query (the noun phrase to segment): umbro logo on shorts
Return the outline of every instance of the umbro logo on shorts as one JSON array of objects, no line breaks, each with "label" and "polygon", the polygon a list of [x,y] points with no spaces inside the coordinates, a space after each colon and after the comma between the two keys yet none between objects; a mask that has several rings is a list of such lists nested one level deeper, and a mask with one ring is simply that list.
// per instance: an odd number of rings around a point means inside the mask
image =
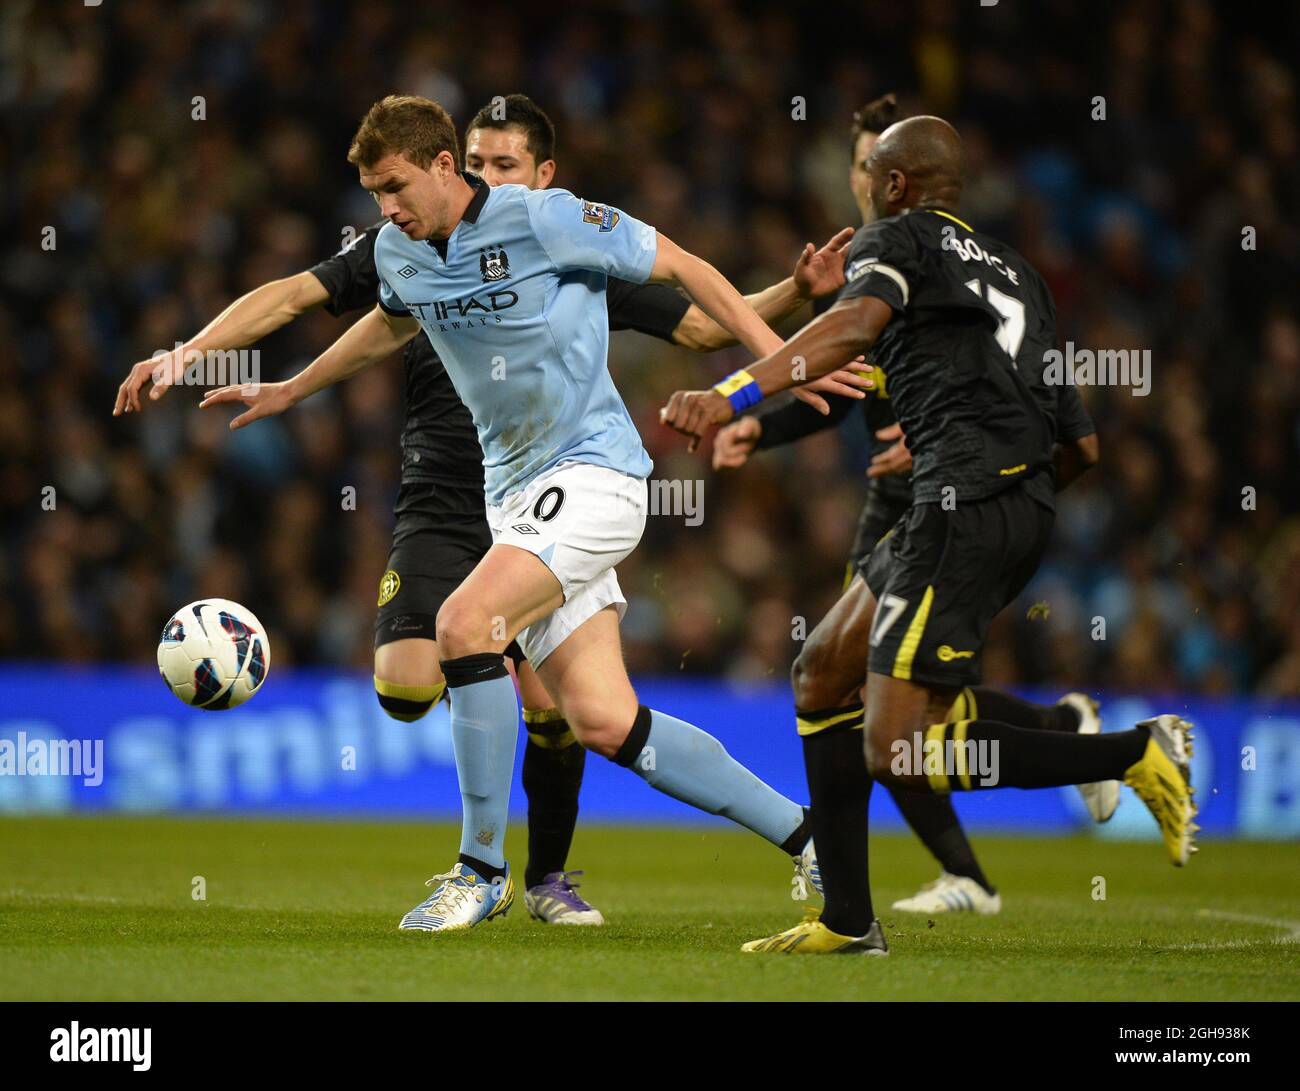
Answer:
[{"label": "umbro logo on shorts", "polygon": [[522,534],[538,534],[537,529],[530,524],[524,523],[512,525],[511,529]]}]

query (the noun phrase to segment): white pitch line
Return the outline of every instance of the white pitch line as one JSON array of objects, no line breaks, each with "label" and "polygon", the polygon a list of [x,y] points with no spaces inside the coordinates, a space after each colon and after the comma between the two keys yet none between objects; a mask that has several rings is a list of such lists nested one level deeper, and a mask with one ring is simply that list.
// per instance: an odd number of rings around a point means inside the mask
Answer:
[{"label": "white pitch line", "polygon": [[123,899],[109,896],[68,893],[46,893],[13,889],[0,891],[0,899],[6,898],[23,899],[37,901],[70,901],[86,903],[115,904],[124,904]]},{"label": "white pitch line", "polygon": [[1288,934],[1267,939],[1241,939],[1170,945],[1172,950],[1201,950],[1234,948],[1265,945],[1270,946],[1300,944],[1300,921],[1264,917],[1221,910],[1200,909],[1197,916],[1212,917],[1229,921],[1279,929]]},{"label": "white pitch line", "polygon": [[[0,891],[0,900],[7,898],[59,903],[66,902],[112,905],[132,905],[140,908],[153,909],[173,909],[177,906],[133,901],[112,896],[70,893],[48,893],[11,889]],[[257,906],[238,903],[214,903],[222,908],[246,911],[260,911],[269,908],[265,906]]]}]

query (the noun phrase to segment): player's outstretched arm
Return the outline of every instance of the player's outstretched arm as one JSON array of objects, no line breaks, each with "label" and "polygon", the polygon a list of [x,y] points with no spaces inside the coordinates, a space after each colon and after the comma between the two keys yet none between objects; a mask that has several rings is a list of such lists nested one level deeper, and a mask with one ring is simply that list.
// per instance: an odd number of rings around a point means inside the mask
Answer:
[{"label": "player's outstretched arm", "polygon": [[322,282],[309,270],[292,276],[269,282],[238,298],[201,330],[180,347],[135,364],[118,390],[113,415],[141,411],[140,390],[152,380],[149,400],[158,400],[183,373],[187,356],[208,351],[240,349],[252,344],[306,312],[325,303],[330,296]]},{"label": "player's outstretched arm", "polygon": [[692,300],[706,315],[757,356],[764,356],[778,348],[781,340],[746,302],[737,289],[709,263],[681,248],[661,233],[657,233],[656,255],[649,279],[653,281],[677,281]]},{"label": "player's outstretched arm", "polygon": [[302,371],[284,382],[243,386],[229,386],[207,392],[199,408],[231,402],[240,402],[250,407],[231,421],[231,430],[238,429],[259,419],[280,413],[319,390],[345,379],[388,357],[412,339],[420,330],[414,318],[390,315],[378,306],[353,325],[328,349]]},{"label": "player's outstretched arm", "polygon": [[[656,259],[650,275],[651,280],[676,280],[701,309],[755,354],[761,356],[776,348],[781,340],[748,304],[735,288],[709,263],[683,250],[658,232]],[[822,394],[829,393],[860,399],[872,383],[857,371],[841,368],[811,378],[795,392],[797,397],[811,405],[823,415],[832,411]]]},{"label": "player's outstretched arm", "polygon": [[[746,302],[768,325],[778,324],[808,302],[837,291],[844,283],[844,249],[853,237],[854,228],[845,228],[838,232],[818,250],[809,242],[800,254],[791,276],[756,293],[743,296]],[[736,337],[693,304],[674,331],[673,338],[676,343],[694,351],[709,352],[736,344]]]},{"label": "player's outstretched arm", "polygon": [[825,376],[870,349],[894,313],[890,306],[875,296],[863,296],[841,301],[770,354],[708,391],[677,391],[660,413],[662,422],[693,438],[689,449],[694,450],[700,438],[715,425],[727,422],[739,411],[775,393]]}]

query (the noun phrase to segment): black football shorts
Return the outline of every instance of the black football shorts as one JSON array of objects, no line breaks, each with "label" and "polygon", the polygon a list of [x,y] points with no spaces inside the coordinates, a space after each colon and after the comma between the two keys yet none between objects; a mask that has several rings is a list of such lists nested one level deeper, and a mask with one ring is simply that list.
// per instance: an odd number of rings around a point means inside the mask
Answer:
[{"label": "black football shorts", "polygon": [[850,562],[853,571],[863,570],[874,548],[906,512],[910,505],[910,493],[905,493],[900,497],[891,495],[873,481],[870,486],[860,515],[850,553]]},{"label": "black football shorts", "polygon": [[[374,647],[407,638],[436,639],[436,618],[440,607],[481,560],[493,543],[485,512],[479,515],[463,500],[441,505],[436,496],[440,486],[423,483],[402,483],[392,543],[385,572],[380,579]],[[517,663],[523,658],[516,641],[505,650]]]},{"label": "black football shorts", "polygon": [[868,655],[869,671],[933,686],[959,688],[980,682],[982,649],[993,618],[1019,594],[1036,570],[1053,527],[1054,511],[1030,495],[1022,482],[987,499],[957,502],[951,511],[936,503],[915,504],[870,554],[862,573],[877,602]]}]

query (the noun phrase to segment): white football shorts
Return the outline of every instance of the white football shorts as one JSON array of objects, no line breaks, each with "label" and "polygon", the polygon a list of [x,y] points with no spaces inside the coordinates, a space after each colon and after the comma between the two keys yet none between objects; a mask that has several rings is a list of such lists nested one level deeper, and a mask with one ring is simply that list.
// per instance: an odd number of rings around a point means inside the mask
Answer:
[{"label": "white football shorts", "polygon": [[565,601],[561,607],[519,633],[518,642],[533,667],[539,665],[578,627],[607,606],[615,605],[621,620],[627,608],[613,568],[631,553],[644,533],[649,495],[645,480],[609,468],[581,462],[562,462],[505,498],[501,506],[487,505],[488,519],[494,543],[512,545],[537,555],[560,581]]}]

